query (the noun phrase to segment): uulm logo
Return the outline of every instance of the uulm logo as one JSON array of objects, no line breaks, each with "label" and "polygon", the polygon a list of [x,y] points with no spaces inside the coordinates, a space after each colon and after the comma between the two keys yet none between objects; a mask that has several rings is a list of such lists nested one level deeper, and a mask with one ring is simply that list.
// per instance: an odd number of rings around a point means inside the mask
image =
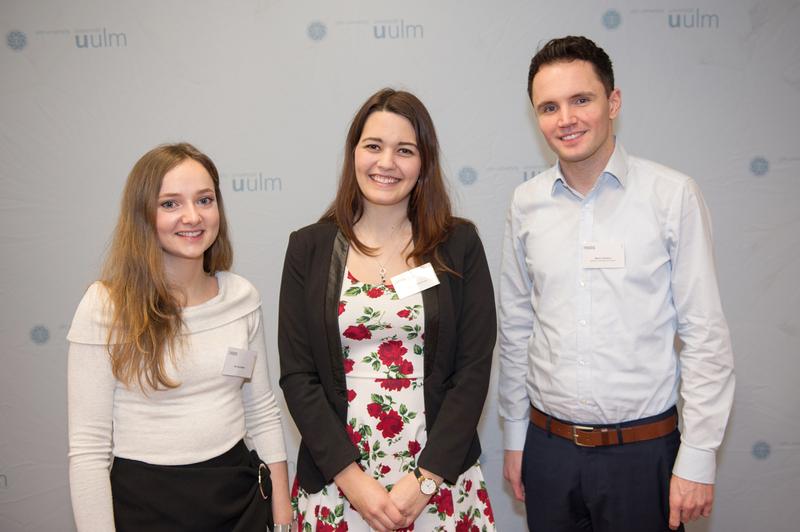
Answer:
[{"label": "uulm logo", "polygon": [[420,24],[408,24],[402,19],[398,20],[376,22],[373,28],[374,37],[377,39],[420,39],[424,38],[424,27]]},{"label": "uulm logo", "polygon": [[116,48],[127,47],[128,43],[126,34],[123,32],[108,32],[106,28],[102,28],[102,30],[97,30],[76,32],[75,37],[75,43],[77,48]]},{"label": "uulm logo", "polygon": [[2,487],[4,489],[8,487],[8,480],[6,475],[4,475],[0,474],[0,487]]},{"label": "uulm logo", "polygon": [[701,13],[699,8],[693,11],[689,10],[678,12],[668,13],[668,23],[670,28],[699,29],[719,29],[719,18],[718,14]]},{"label": "uulm logo", "polygon": [[249,172],[247,173],[239,173],[231,175],[232,179],[232,187],[234,192],[282,192],[282,180],[278,177],[264,177],[261,172]]}]

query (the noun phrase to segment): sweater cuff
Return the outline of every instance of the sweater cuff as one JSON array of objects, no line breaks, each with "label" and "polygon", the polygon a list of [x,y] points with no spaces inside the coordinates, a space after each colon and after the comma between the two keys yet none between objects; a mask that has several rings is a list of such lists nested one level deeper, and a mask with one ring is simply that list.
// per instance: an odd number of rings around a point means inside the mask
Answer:
[{"label": "sweater cuff", "polygon": [[716,464],[716,452],[690,446],[685,443],[681,443],[673,468],[673,474],[684,479],[695,482],[707,484],[714,484],[715,480]]},{"label": "sweater cuff", "polygon": [[514,451],[523,451],[529,422],[528,420],[512,420],[504,419],[504,449]]}]

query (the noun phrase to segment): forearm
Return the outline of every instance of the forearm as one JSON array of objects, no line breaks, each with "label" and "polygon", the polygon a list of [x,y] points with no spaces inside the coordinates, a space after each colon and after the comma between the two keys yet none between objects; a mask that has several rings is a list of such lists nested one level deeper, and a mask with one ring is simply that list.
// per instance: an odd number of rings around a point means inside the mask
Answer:
[{"label": "forearm", "polygon": [[289,524],[292,520],[292,511],[290,501],[287,464],[286,461],[267,463],[270,473],[270,477],[272,485],[272,505],[273,517],[275,524]]}]

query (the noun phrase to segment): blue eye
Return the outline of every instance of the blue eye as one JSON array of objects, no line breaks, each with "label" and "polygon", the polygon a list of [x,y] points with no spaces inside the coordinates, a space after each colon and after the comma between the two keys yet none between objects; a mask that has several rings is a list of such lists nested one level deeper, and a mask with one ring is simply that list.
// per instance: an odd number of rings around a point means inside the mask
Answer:
[{"label": "blue eye", "polygon": [[160,204],[160,206],[166,209],[171,209],[177,206],[177,203],[173,200],[166,200]]},{"label": "blue eye", "polygon": [[214,200],[214,198],[210,197],[203,197],[198,200],[198,204],[205,206],[212,204]]}]

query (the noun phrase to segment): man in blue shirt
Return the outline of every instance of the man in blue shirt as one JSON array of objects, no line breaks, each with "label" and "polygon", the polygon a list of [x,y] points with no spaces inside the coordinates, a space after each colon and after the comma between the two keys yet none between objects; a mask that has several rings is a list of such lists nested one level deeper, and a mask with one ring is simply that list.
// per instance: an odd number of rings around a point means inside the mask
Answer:
[{"label": "man in blue shirt", "polygon": [[[642,532],[683,528],[681,524],[711,514],[718,451],[733,401],[734,379],[730,336],[719,298],[709,215],[698,186],[691,178],[664,166],[628,155],[612,133],[622,102],[608,54],[586,37],[565,37],[548,42],[532,59],[527,87],[542,135],[558,157],[557,165],[515,189],[506,224],[500,287],[500,413],[504,420],[505,457],[504,474],[518,499],[525,501],[529,528],[534,531]],[[684,400],[682,434],[677,431],[677,395]]]}]

